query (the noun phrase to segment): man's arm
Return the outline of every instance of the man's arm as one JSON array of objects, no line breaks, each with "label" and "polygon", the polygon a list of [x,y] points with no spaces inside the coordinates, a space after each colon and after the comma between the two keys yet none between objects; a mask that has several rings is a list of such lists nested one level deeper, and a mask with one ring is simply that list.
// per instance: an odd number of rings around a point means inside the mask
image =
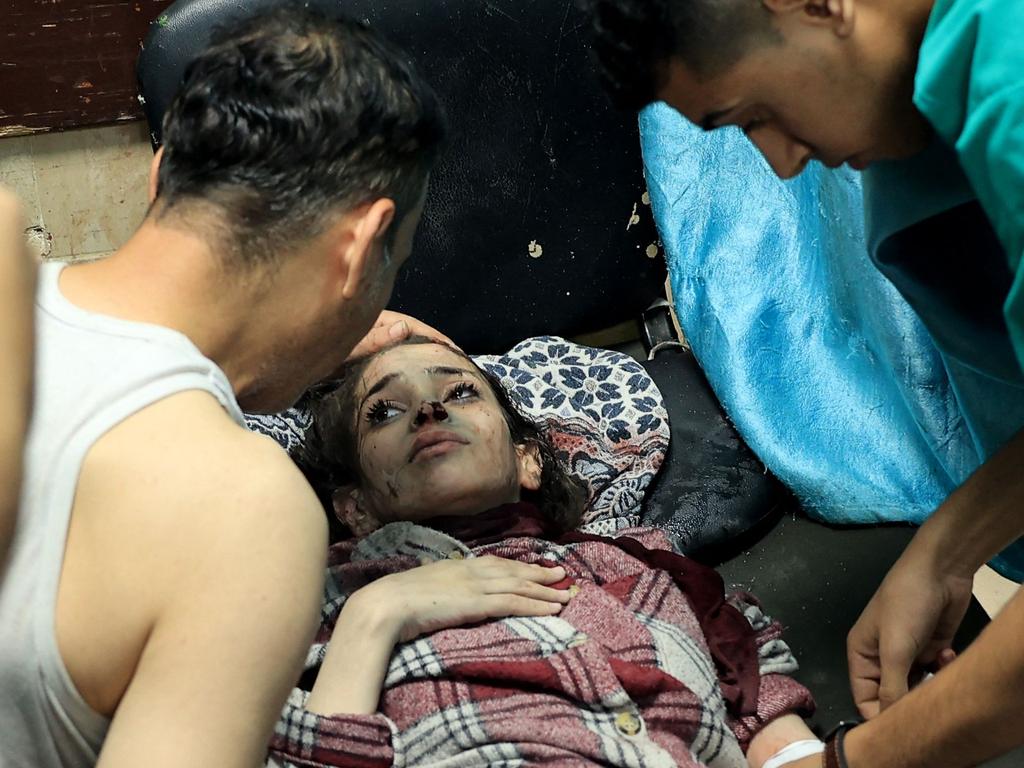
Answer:
[{"label": "man's arm", "polygon": [[1006,753],[1024,743],[1024,593],[1019,592],[960,658],[875,718],[849,732],[844,743],[849,768],[966,768]]},{"label": "man's arm", "polygon": [[912,666],[931,664],[947,653],[970,599],[974,574],[981,565],[1024,532],[1024,471],[1024,434],[1023,430],[951,495],[918,532],[901,558],[897,561],[851,631],[848,640],[849,671],[854,698],[863,715],[870,717],[906,694]]},{"label": "man's arm", "polygon": [[35,274],[35,265],[25,246],[23,213],[19,202],[11,193],[0,187],[0,305],[4,314],[0,318],[0,351],[4,374],[0,379],[0,581],[10,537],[13,531],[20,491],[24,442],[29,419],[31,397],[33,336],[33,309]]},{"label": "man's arm", "polygon": [[205,393],[189,392],[171,397],[126,420],[95,445],[83,467],[74,509],[58,607],[58,639],[70,673],[90,703],[114,717],[98,763],[102,768],[183,766],[251,767],[262,764],[273,726],[297,677],[317,623],[322,594],[326,544],[325,515],[308,485],[278,446],[231,423],[215,401]]}]

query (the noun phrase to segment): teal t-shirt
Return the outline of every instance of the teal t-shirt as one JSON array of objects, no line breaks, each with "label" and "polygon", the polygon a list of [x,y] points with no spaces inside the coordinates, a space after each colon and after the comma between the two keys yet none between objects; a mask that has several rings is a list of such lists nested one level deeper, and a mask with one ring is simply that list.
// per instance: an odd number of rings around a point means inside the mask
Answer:
[{"label": "teal t-shirt", "polygon": [[[920,49],[914,96],[916,106],[935,129],[936,139],[926,151],[906,160],[876,163],[863,173],[867,238],[872,260],[892,280],[925,322],[943,357],[962,421],[983,463],[1024,426],[1024,269],[1020,269],[1024,245],[1024,0],[936,0]],[[1006,576],[1024,581],[1024,538],[1005,550],[992,564]]]},{"label": "teal t-shirt", "polygon": [[919,54],[913,101],[945,144],[954,149],[963,171],[1002,244],[1014,279],[1003,309],[1017,359],[1024,367],[1024,271],[1019,268],[1024,248],[1024,0],[937,0],[932,11]]}]

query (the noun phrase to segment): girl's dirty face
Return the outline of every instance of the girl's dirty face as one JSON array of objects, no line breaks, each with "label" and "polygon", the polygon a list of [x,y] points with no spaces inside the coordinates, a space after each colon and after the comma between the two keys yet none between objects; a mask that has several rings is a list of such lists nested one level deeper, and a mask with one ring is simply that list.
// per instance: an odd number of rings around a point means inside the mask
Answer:
[{"label": "girl's dirty face", "polygon": [[534,489],[540,478],[534,451],[514,444],[505,417],[487,381],[469,360],[439,343],[396,346],[371,361],[356,388],[356,434],[361,477],[359,487],[351,494],[350,511],[372,519],[370,527],[398,520],[421,520],[442,515],[472,515],[519,499],[521,487]]}]

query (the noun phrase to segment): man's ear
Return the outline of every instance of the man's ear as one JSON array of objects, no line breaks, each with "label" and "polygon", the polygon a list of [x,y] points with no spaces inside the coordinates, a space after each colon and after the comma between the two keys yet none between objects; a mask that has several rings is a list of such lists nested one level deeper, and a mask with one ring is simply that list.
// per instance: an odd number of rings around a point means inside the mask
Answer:
[{"label": "man's ear", "polygon": [[381,527],[379,521],[371,514],[364,509],[359,489],[353,485],[345,485],[335,490],[331,497],[335,516],[351,530],[356,537],[366,536]]},{"label": "man's ear", "polygon": [[344,261],[345,275],[342,291],[343,297],[350,300],[358,294],[361,286],[370,273],[371,260],[375,258],[383,258],[389,229],[394,223],[396,208],[394,201],[388,198],[380,198],[353,211],[348,216],[351,235],[341,246],[342,250],[340,255]]},{"label": "man's ear", "polygon": [[839,37],[847,37],[853,31],[855,4],[855,0],[761,0],[763,7],[777,15],[797,14],[800,21],[816,26],[831,27]]},{"label": "man's ear", "polygon": [[531,442],[516,445],[519,482],[521,488],[530,491],[540,490],[543,467],[543,462],[539,448],[536,443]]},{"label": "man's ear", "polygon": [[158,177],[160,165],[165,148],[161,146],[154,155],[150,166],[148,182],[148,203],[152,204],[156,197],[158,188]]}]

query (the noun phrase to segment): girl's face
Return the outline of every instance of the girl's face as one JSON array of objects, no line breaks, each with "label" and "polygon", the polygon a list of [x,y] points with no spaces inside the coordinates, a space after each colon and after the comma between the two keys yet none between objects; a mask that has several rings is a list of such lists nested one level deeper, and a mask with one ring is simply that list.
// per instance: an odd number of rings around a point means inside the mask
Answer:
[{"label": "girl's face", "polygon": [[520,499],[520,488],[537,489],[540,479],[540,463],[534,448],[514,445],[505,417],[489,385],[472,363],[443,345],[417,344],[396,347],[377,356],[367,367],[355,391],[356,412],[355,427],[361,477],[360,487],[335,502],[340,514],[357,534],[365,533],[379,525],[398,520],[421,520],[442,515],[473,515]]}]

